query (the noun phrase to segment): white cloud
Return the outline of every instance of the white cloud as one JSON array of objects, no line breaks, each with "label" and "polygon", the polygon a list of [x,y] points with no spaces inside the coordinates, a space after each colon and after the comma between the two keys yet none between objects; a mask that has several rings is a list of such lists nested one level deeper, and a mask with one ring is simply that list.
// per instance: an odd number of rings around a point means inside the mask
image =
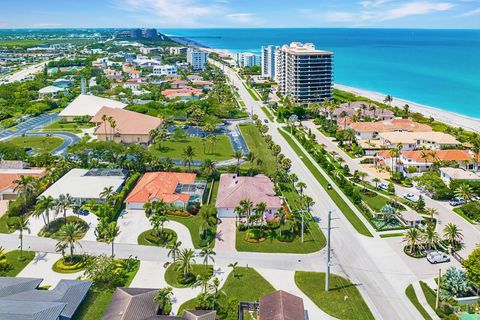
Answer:
[{"label": "white cloud", "polygon": [[480,8],[476,8],[476,9],[471,10],[463,13],[458,16],[460,17],[466,17],[470,16],[479,15],[480,13]]},{"label": "white cloud", "polygon": [[446,11],[454,7],[456,4],[445,2],[437,2],[418,1],[416,2],[412,2],[406,3],[395,8],[388,10],[379,16],[381,20],[393,20],[416,15],[421,15],[428,14],[433,12],[437,12]]},{"label": "white cloud", "polygon": [[232,13],[226,15],[227,19],[228,19],[233,22],[238,23],[255,23],[257,20],[254,14],[250,13]]},{"label": "white cloud", "polygon": [[360,1],[359,3],[362,7],[367,8],[371,8],[371,7],[375,8],[380,6],[384,4],[385,3],[391,2],[393,0],[366,0],[364,1]]}]

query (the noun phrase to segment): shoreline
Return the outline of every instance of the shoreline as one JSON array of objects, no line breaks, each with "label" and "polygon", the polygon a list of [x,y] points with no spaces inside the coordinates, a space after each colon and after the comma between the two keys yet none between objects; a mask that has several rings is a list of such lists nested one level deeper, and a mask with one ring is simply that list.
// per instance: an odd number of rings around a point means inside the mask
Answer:
[{"label": "shoreline", "polygon": [[[411,111],[420,113],[427,117],[431,117],[438,121],[452,126],[459,127],[469,131],[480,133],[480,118],[465,115],[418,103],[408,100],[399,98],[392,96],[392,101],[391,106],[402,108],[405,104],[409,105]],[[335,83],[334,88],[341,90],[370,99],[370,100],[382,103],[387,94],[344,85]],[[228,54],[233,57],[234,55],[231,51],[226,49],[212,48],[206,46],[196,41],[183,37],[173,36],[170,38],[184,42],[181,44],[188,44],[198,48],[210,52]]]}]

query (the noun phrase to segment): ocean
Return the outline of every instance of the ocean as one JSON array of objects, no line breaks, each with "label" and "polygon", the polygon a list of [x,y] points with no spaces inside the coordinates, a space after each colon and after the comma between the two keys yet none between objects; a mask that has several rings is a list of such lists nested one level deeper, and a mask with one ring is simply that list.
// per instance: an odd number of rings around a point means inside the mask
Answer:
[{"label": "ocean", "polygon": [[336,83],[367,90],[389,94],[395,97],[469,116],[480,118],[480,30],[442,30],[410,29],[308,29],[290,28],[288,29],[160,29],[163,33],[187,38],[209,47],[229,50],[233,52],[247,51],[259,53],[262,45],[280,45],[296,41],[314,43],[318,49],[333,51],[335,55],[334,79]]}]

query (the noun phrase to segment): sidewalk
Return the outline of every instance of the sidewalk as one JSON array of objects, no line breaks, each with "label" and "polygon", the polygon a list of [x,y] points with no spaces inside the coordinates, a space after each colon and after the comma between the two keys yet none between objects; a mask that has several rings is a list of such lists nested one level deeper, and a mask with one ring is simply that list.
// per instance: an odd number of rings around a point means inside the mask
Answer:
[{"label": "sidewalk", "polygon": [[420,282],[415,282],[411,284],[413,287],[418,300],[423,307],[430,316],[432,319],[436,320],[440,319],[433,309],[430,306],[427,301],[419,283]]}]

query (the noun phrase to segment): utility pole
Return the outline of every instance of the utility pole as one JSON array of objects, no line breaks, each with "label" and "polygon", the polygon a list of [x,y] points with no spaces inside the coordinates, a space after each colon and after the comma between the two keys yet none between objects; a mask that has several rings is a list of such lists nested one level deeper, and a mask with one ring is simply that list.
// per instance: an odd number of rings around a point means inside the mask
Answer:
[{"label": "utility pole", "polygon": [[330,257],[331,246],[331,209],[328,214],[328,220],[327,239],[327,266],[325,280],[325,290],[326,292],[329,291],[329,286],[330,266],[331,255]]},{"label": "utility pole", "polygon": [[438,309],[439,307],[440,288],[441,276],[441,269],[440,267],[439,271],[437,283],[436,301],[435,305],[435,309]]},{"label": "utility pole", "polygon": [[302,219],[301,237],[301,241],[303,244],[304,240],[304,218],[305,210],[300,210]]}]

